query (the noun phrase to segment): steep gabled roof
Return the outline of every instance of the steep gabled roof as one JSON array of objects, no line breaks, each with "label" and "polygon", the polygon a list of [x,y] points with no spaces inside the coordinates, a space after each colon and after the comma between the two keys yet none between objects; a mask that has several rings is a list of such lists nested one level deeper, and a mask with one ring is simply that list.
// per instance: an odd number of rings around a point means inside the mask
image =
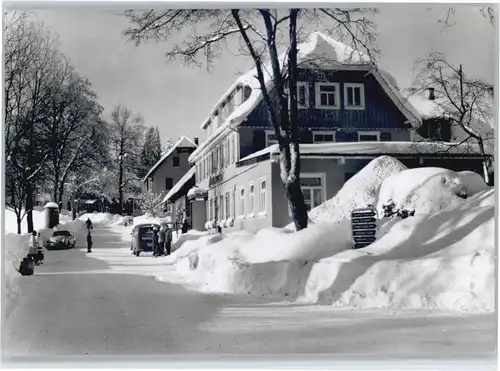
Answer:
[{"label": "steep gabled roof", "polygon": [[195,176],[195,171],[196,167],[192,166],[186,173],[173,187],[166,195],[164,198],[161,203],[163,203],[167,202],[191,179]]},{"label": "steep gabled roof", "polygon": [[186,136],[182,136],[168,151],[149,171],[143,179],[144,183],[148,177],[170,156],[174,151],[175,149],[179,147],[196,148],[197,146],[196,144],[187,137]]},{"label": "steep gabled roof", "polygon": [[[422,122],[421,117],[412,105],[403,96],[397,87],[395,78],[387,72],[379,69],[372,63],[368,55],[357,51],[346,45],[329,37],[320,32],[313,32],[309,36],[307,41],[298,45],[297,63],[320,68],[336,69],[357,68],[371,72],[387,94],[394,102],[408,120],[414,126],[420,126]],[[232,92],[239,85],[248,86],[252,88],[251,96],[232,112],[215,132],[191,154],[188,161],[192,162],[230,126],[235,127],[241,124],[259,103],[263,99],[255,67],[238,78],[216,104],[200,127],[205,128],[219,106]],[[272,87],[271,67],[269,63],[263,69],[265,82],[268,89]],[[280,65],[284,66],[285,59],[288,54],[284,53],[278,57]]]}]

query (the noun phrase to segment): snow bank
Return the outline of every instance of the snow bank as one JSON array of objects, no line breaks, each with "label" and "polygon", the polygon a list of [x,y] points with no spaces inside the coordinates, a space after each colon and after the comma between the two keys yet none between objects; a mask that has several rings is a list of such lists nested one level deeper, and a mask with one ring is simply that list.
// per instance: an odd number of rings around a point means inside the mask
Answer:
[{"label": "snow bank", "polygon": [[[10,233],[17,234],[17,223],[16,214],[11,210],[5,208],[5,234]],[[33,225],[35,230],[37,231],[44,228],[45,224],[45,214],[43,210],[33,210]],[[71,215],[64,214],[60,214],[59,220],[61,224],[64,224],[71,221]],[[21,222],[21,234],[27,233],[27,228],[26,215]]]},{"label": "snow bank", "polygon": [[[18,235],[15,214],[14,217],[10,216],[6,218],[6,232],[3,247],[5,253],[4,257],[5,265],[5,269],[3,278],[5,282],[7,305],[13,305],[18,292],[18,280],[23,278],[17,270],[21,261],[28,253],[28,247],[30,234],[26,233]],[[60,220],[62,223],[53,229],[40,228],[44,225],[44,216],[43,212],[34,212],[33,216],[35,229],[39,232],[39,240],[42,245],[47,241],[55,230],[69,230],[77,239],[77,247],[79,239],[83,243],[82,233],[85,234],[84,222],[80,220],[70,221],[72,220]],[[6,210],[6,216],[10,211]],[[11,233],[12,229],[15,233]]]},{"label": "snow bank", "polygon": [[[255,234],[243,231],[223,235],[219,234],[201,237],[185,242],[173,255],[177,263],[178,272],[185,275],[190,285],[198,287],[202,291],[242,294],[252,293],[257,296],[282,294],[296,296],[304,279],[303,268],[350,247],[349,222],[315,224],[306,229],[296,233],[290,233],[283,229],[273,228],[261,230]],[[336,240],[337,244],[331,244],[332,239]]]},{"label": "snow bank", "polygon": [[349,219],[352,211],[357,208],[364,207],[370,204],[376,205],[378,197],[378,191],[385,179],[408,168],[397,159],[387,156],[381,156],[371,161],[360,171],[346,182],[335,196],[309,212],[309,218],[316,222],[327,221],[334,222]]},{"label": "snow bank", "polygon": [[421,214],[431,214],[442,210],[456,208],[464,203],[465,199],[479,192],[489,188],[480,175],[469,171],[463,172],[456,172],[441,168],[427,168],[408,169],[392,175],[385,180],[380,188],[379,201],[377,207],[379,215],[383,215],[383,204],[390,200],[394,202],[397,208],[414,209],[416,215]]},{"label": "snow bank", "polygon": [[[306,229],[295,233],[276,228],[264,229],[254,234],[243,231],[227,234],[209,235],[186,241],[171,256],[169,261],[189,287],[202,291],[275,297],[300,303],[328,305],[339,308],[352,309],[379,308],[473,312],[492,312],[495,307],[494,189],[486,187],[478,175],[468,172],[458,173],[443,169],[427,168],[408,170],[397,160],[387,157],[382,157],[373,161],[349,181],[336,196],[323,207],[315,209],[311,216],[317,221]],[[378,220],[380,226],[376,242],[364,249],[351,250],[349,215],[353,208],[383,202],[387,196],[392,197],[398,206],[417,208],[418,215],[405,219],[395,218]],[[155,274],[159,280],[170,280],[169,275]]]},{"label": "snow bank", "polygon": [[[206,231],[201,231],[191,230],[184,234],[180,234],[177,239],[173,242],[171,250],[173,252],[177,250],[187,241],[191,241],[196,240],[202,237],[207,235],[209,233]],[[175,237],[176,233],[173,233],[173,237]]]},{"label": "snow bank", "polygon": [[3,279],[6,295],[6,303],[11,304],[17,296],[18,292],[17,280],[21,277],[17,270],[22,259],[27,255],[28,251],[29,234],[18,235],[9,233],[5,237],[3,248],[5,253],[4,257],[5,261],[5,267]]},{"label": "snow bank", "polygon": [[346,251],[324,260],[314,266],[308,279],[301,302],[323,304],[346,308],[382,308],[440,310],[470,312],[495,311],[495,278],[494,209],[493,190],[488,190],[481,195],[483,206],[476,206],[477,199],[473,198],[465,208],[433,214],[432,216],[417,216],[412,218],[390,220],[385,227],[385,234],[377,241],[365,249]]}]

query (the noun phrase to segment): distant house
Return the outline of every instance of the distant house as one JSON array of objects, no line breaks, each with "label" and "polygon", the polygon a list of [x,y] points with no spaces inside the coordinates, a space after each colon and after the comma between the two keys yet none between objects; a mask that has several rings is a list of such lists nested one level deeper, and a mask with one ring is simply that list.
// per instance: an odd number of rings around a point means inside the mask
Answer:
[{"label": "distant house", "polygon": [[[447,142],[453,142],[464,143],[464,147],[468,147],[467,152],[481,153],[476,141],[474,138],[470,138],[468,133],[459,125],[451,120],[441,108],[435,103],[419,95],[409,97],[409,100],[422,117],[423,123],[417,130],[414,140],[433,140]],[[490,185],[493,185],[494,176],[494,151],[495,143],[494,122],[481,116],[480,118],[476,117],[472,118],[469,124],[472,129],[482,137],[485,151],[493,160],[487,165],[490,181]],[[482,175],[485,171],[477,171]]]},{"label": "distant house", "polygon": [[[418,95],[409,97],[409,100],[423,119],[423,126],[419,128],[418,133],[423,139],[428,138],[445,141],[462,141],[468,138],[468,134],[457,124],[451,121],[442,109],[436,103]],[[494,154],[494,124],[483,117],[473,117],[470,123],[471,128],[483,137],[485,142],[486,152]]]},{"label": "distant house", "polygon": [[[314,208],[335,195],[348,179],[364,167],[369,161],[381,155],[394,156],[410,167],[427,166],[451,166],[460,169],[478,170],[478,160],[474,154],[464,154],[460,145],[452,151],[443,151],[438,143],[416,144],[411,141],[423,122],[421,115],[400,93],[391,74],[374,67],[366,56],[354,53],[349,47],[318,32],[313,32],[306,43],[299,44],[299,61],[297,91],[299,110],[301,184],[307,208]],[[254,69],[239,78],[219,100],[201,126],[207,137],[190,156],[189,161],[195,166],[194,187],[184,195],[191,203],[191,212],[195,229],[227,228],[255,231],[264,227],[283,227],[292,221],[288,203],[282,183],[277,155],[277,143]],[[276,96],[268,74],[266,80],[271,96]]]},{"label": "distant house", "polygon": [[165,196],[162,202],[172,211],[171,217],[172,221],[180,225],[184,220],[188,221],[189,225],[192,225],[192,204],[189,202],[188,195],[189,190],[195,186],[195,168],[191,167],[184,175]]},{"label": "distant house", "polygon": [[174,186],[186,173],[191,167],[191,166],[188,160],[189,157],[197,147],[198,140],[196,137],[193,141],[184,136],[176,142],[148,172],[143,179],[145,189],[149,190],[156,194],[167,194]]}]

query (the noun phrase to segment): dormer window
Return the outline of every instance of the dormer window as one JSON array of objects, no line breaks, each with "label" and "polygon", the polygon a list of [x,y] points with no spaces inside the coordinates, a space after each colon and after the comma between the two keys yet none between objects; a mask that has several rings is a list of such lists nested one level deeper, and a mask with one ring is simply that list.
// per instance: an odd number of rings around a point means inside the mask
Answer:
[{"label": "dormer window", "polygon": [[320,82],[316,84],[316,108],[327,109],[340,109],[340,89],[338,83],[330,83]]},{"label": "dormer window", "polygon": [[364,85],[359,83],[344,83],[344,95],[345,109],[364,109],[365,104],[364,93]]}]

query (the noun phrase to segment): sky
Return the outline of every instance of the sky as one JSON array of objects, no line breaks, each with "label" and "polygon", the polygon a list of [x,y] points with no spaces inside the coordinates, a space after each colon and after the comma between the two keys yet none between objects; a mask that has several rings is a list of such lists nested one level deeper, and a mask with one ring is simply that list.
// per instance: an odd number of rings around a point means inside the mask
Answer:
[{"label": "sky", "polygon": [[[57,5],[35,10],[36,17],[43,22],[55,33],[59,35],[59,49],[69,57],[79,73],[89,79],[98,95],[100,104],[105,107],[104,115],[107,119],[114,105],[123,104],[144,118],[145,125],[159,127],[163,143],[169,138],[176,139],[182,136],[206,138],[200,126],[214,105],[239,75],[252,67],[251,60],[231,51],[225,52],[215,63],[212,69],[187,66],[181,62],[170,62],[165,57],[165,53],[173,43],[150,43],[137,46],[128,40],[122,33],[129,25],[128,20],[120,14],[124,9],[117,6],[105,8],[101,5],[81,4]],[[495,81],[495,32],[491,24],[479,13],[479,8],[457,4],[453,18],[454,26],[446,29],[438,21],[445,18],[447,13],[445,4],[432,4],[432,8],[425,4],[393,4],[378,4],[379,12],[373,18],[377,25],[378,35],[376,43],[381,51],[379,67],[388,71],[395,77],[400,88],[407,88],[412,82],[414,61],[432,52],[443,52],[451,63],[462,63],[465,74]]]}]

